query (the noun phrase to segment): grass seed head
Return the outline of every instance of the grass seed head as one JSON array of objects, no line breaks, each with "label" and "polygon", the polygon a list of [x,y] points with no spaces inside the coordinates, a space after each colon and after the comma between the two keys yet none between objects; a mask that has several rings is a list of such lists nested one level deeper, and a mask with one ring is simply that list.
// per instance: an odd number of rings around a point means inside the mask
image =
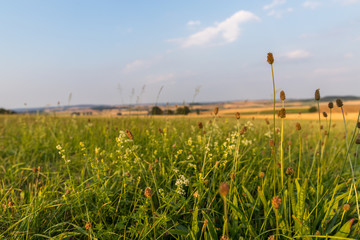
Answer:
[{"label": "grass seed head", "polygon": [[270,123],[268,119],[265,119],[266,124],[269,125]]},{"label": "grass seed head", "polygon": [[265,177],[265,173],[264,172],[260,172],[259,176],[260,178],[264,178]]},{"label": "grass seed head", "polygon": [[163,134],[163,132],[164,134],[163,129],[159,128],[158,130],[160,134]]},{"label": "grass seed head", "polygon": [[148,198],[150,198],[151,197],[153,193],[150,187],[146,187],[144,193],[144,195]]},{"label": "grass seed head", "polygon": [[230,185],[226,182],[222,182],[219,187],[219,193],[222,197],[226,197],[229,192],[230,188]]},{"label": "grass seed head", "polygon": [[294,173],[294,169],[292,167],[288,167],[286,171],[286,174],[290,176],[292,176]]},{"label": "grass seed head", "polygon": [[218,113],[219,109],[218,107],[217,107],[215,107],[214,112],[215,117]]},{"label": "grass seed head", "polygon": [[280,109],[279,114],[280,118],[286,118],[286,112],[285,108],[281,108],[281,111]]},{"label": "grass seed head", "polygon": [[328,116],[326,112],[323,112],[323,115],[326,119],[327,117]]},{"label": "grass seed head", "polygon": [[203,128],[203,123],[202,122],[198,122],[198,128],[201,129]]},{"label": "grass seed head", "polygon": [[240,119],[240,113],[238,112],[237,111],[235,115],[236,119]]},{"label": "grass seed head", "polygon": [[269,64],[273,64],[274,63],[274,59],[273,54],[269,52],[267,55],[267,61]]},{"label": "grass seed head", "polygon": [[280,209],[281,203],[281,198],[277,196],[274,196],[272,199],[272,204],[275,209]]},{"label": "grass seed head", "polygon": [[208,221],[209,220],[205,219],[202,227],[202,230],[203,232],[206,227],[208,223]]},{"label": "grass seed head", "polygon": [[360,122],[357,123],[357,128],[360,128]]},{"label": "grass seed head", "polygon": [[296,124],[296,128],[299,132],[301,129],[301,124],[297,122]]},{"label": "grass seed head", "polygon": [[315,100],[318,101],[320,100],[320,91],[319,90],[321,89],[317,89],[315,92]]},{"label": "grass seed head", "polygon": [[360,144],[360,134],[359,134],[356,140],[356,144]]},{"label": "grass seed head", "polygon": [[351,204],[347,204],[343,205],[343,210],[345,211],[349,211],[351,206],[349,205]]},{"label": "grass seed head", "polygon": [[245,125],[240,131],[240,135],[242,135],[247,131],[247,127]]},{"label": "grass seed head", "polygon": [[334,105],[333,102],[329,102],[328,104],[328,108],[331,109],[335,106]]},{"label": "grass seed head", "polygon": [[286,99],[285,92],[282,90],[280,93],[280,97],[281,101],[284,101]]},{"label": "grass seed head", "polygon": [[133,138],[133,135],[130,130],[126,129],[125,131],[126,135],[130,138],[129,139],[133,140],[134,136]]},{"label": "grass seed head", "polygon": [[338,107],[342,107],[343,105],[343,103],[341,99],[337,99],[336,102],[336,103]]},{"label": "grass seed head", "polygon": [[315,234],[315,235],[320,236],[321,235],[320,231],[316,231]]},{"label": "grass seed head", "polygon": [[274,147],[275,145],[275,143],[273,139],[270,139],[269,142],[270,147]]},{"label": "grass seed head", "polygon": [[92,227],[92,226],[91,222],[86,222],[85,227],[86,230],[90,230]]},{"label": "grass seed head", "polygon": [[275,239],[274,235],[270,235],[268,238],[268,240],[275,240]]},{"label": "grass seed head", "polygon": [[225,235],[224,235],[219,239],[222,240],[229,240],[229,238]]}]

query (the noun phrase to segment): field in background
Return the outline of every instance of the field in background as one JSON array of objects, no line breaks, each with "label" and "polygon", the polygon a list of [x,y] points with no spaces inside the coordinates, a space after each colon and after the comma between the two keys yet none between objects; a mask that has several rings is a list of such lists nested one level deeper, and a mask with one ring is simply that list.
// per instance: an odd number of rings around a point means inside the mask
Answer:
[{"label": "field in background", "polygon": [[[193,105],[189,108],[193,111],[188,116],[200,118],[213,116],[213,110],[216,106],[220,108],[220,116],[225,117],[230,117],[234,116],[236,112],[240,113],[242,118],[255,118],[264,119],[272,117],[272,101],[235,101],[233,102],[221,103],[213,104]],[[112,117],[117,116],[147,116],[152,106],[146,105],[137,105],[139,106],[125,107],[119,110],[115,105],[114,109],[105,109],[95,110],[91,108],[80,108],[74,107],[63,111],[60,106],[56,111],[56,115],[61,115],[68,116],[77,111],[81,115],[90,113],[94,116]],[[286,102],[287,116],[289,119],[300,120],[315,120],[319,117],[317,112],[313,113],[309,112],[309,108],[316,106],[315,101],[292,101]],[[348,119],[356,120],[360,106],[360,100],[352,100],[350,101],[344,101],[344,111]],[[342,119],[342,115],[340,109],[335,107],[333,110],[333,119],[340,120]],[[328,103],[326,102],[320,102],[320,112],[327,112],[329,115]],[[181,105],[170,105],[168,106],[158,106],[164,110],[168,109],[176,112],[176,108]],[[45,113],[54,114],[54,109],[50,110],[45,110]],[[278,111],[282,105],[278,102],[277,109]],[[177,115],[173,116],[163,115],[167,117],[180,117]],[[199,109],[199,114],[195,111]]]}]

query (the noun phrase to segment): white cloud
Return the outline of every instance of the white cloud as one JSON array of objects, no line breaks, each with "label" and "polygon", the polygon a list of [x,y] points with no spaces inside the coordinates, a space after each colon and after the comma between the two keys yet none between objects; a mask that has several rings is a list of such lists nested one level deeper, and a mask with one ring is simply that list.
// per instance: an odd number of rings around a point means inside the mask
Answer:
[{"label": "white cloud", "polygon": [[344,5],[348,5],[355,4],[360,2],[360,0],[336,0],[334,1]]},{"label": "white cloud", "polygon": [[263,9],[265,10],[269,10],[279,5],[285,4],[286,2],[286,0],[274,0],[269,4],[264,6]]},{"label": "white cloud", "polygon": [[334,75],[347,73],[351,70],[347,67],[339,67],[337,68],[319,68],[314,70],[314,73],[317,75]]},{"label": "white cloud", "polygon": [[293,12],[293,8],[288,8],[285,10],[278,10],[272,9],[274,10],[269,11],[267,15],[270,16],[276,17],[277,18],[281,18],[285,12],[286,13]]},{"label": "white cloud", "polygon": [[317,1],[306,1],[301,5],[305,8],[315,9],[321,5],[321,3]]},{"label": "white cloud", "polygon": [[152,75],[150,75],[146,77],[147,81],[147,84],[161,83],[166,82],[174,82],[175,74],[171,73],[167,73],[169,74]]},{"label": "white cloud", "polygon": [[352,58],[353,58],[353,53],[346,53],[345,55],[344,53],[344,58],[349,58],[347,59]]},{"label": "white cloud", "polygon": [[149,62],[144,60],[143,60],[140,59],[136,60],[126,65],[123,70],[124,73],[130,73],[136,71],[140,69],[145,68],[149,66]]},{"label": "white cloud", "polygon": [[127,74],[139,71],[140,70],[146,69],[159,62],[163,57],[163,55],[158,55],[148,59],[138,59],[125,65],[126,66],[122,69],[122,73]]},{"label": "white cloud", "polygon": [[188,21],[187,25],[190,26],[200,25],[201,23],[201,22],[197,20],[195,21],[191,20],[189,21]]},{"label": "white cloud", "polygon": [[299,50],[296,50],[290,51],[284,54],[284,58],[285,57],[289,59],[302,59],[309,58],[311,56],[310,52],[309,52],[305,50],[297,49]]},{"label": "white cloud", "polygon": [[208,44],[219,39],[223,42],[228,43],[234,42],[239,37],[241,32],[240,25],[246,22],[255,20],[256,21],[260,21],[259,17],[248,11],[241,10],[237,12],[230,17],[223,21],[214,25],[215,26],[208,27],[196,33],[191,35],[185,39],[182,40],[182,47],[201,46]]}]

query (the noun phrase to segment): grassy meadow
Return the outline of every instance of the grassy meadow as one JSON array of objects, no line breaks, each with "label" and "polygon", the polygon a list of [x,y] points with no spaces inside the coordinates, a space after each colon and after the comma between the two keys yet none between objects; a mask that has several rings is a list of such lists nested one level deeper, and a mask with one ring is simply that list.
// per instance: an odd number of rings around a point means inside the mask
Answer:
[{"label": "grassy meadow", "polygon": [[195,118],[179,117],[175,118],[129,117],[108,118],[86,117],[60,117],[49,115],[36,115],[0,116],[0,239],[360,239],[359,214],[357,204],[358,176],[360,172],[357,139],[358,129],[354,120],[347,121],[347,142],[345,138],[344,122],[337,120],[330,121],[330,115],[319,120],[293,120],[276,117],[275,130],[272,120],[250,119],[222,116],[221,112],[210,118]]}]

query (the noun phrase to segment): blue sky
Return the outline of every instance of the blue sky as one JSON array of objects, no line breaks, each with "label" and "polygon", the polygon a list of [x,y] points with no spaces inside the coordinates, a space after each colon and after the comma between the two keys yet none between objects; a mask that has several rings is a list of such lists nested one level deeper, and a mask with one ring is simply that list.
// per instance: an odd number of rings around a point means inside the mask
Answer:
[{"label": "blue sky", "polygon": [[30,107],[55,106],[59,100],[62,105],[68,104],[68,97],[72,93],[71,104],[98,104],[155,103],[159,89],[163,86],[159,102],[191,102],[196,88],[201,88],[195,101],[212,101],[258,99],[270,99],[272,95],[272,86],[270,68],[266,61],[266,56],[269,51],[273,52],[275,59],[276,88],[285,90],[288,98],[311,98],[318,87],[323,95],[360,95],[360,0],[273,0],[251,1],[232,0],[220,1],[207,0],[191,1],[136,1],[97,1],[87,0],[39,1],[8,1],[2,0],[0,11],[0,106],[8,108],[23,107],[25,102]]}]

